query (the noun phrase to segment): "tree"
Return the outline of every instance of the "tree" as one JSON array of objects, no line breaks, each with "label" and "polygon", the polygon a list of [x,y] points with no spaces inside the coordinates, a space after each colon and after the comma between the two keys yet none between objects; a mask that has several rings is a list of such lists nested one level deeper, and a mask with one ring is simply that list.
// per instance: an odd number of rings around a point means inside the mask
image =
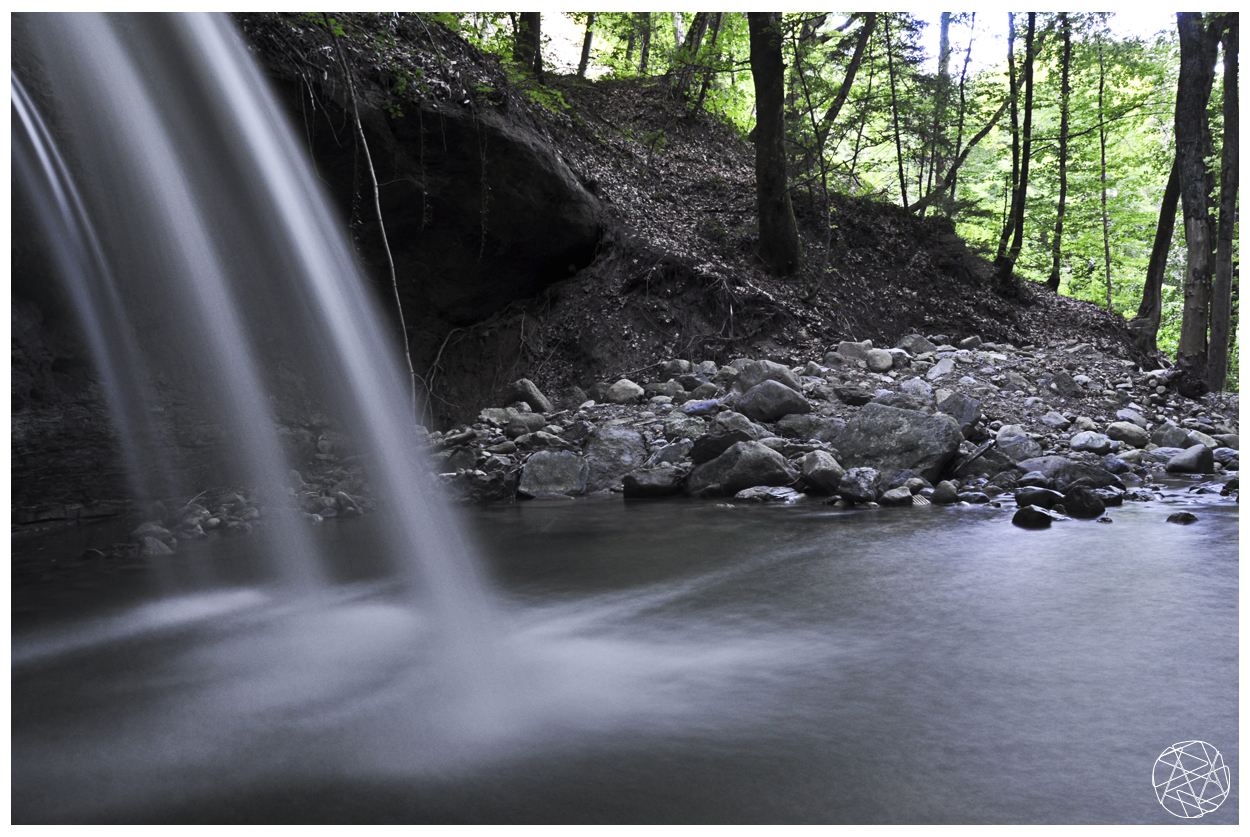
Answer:
[{"label": "tree", "polygon": [[639,13],[639,18],[641,25],[640,29],[642,37],[640,52],[639,75],[644,77],[647,73],[651,41],[652,29],[652,16],[650,12]]},{"label": "tree", "polygon": [[1033,74],[1036,13],[1029,11],[1026,41],[1025,78],[1025,107],[1020,156],[1019,177],[1014,190],[1011,220],[1014,225],[1011,245],[1005,257],[996,263],[1000,289],[1011,297],[1018,293],[1014,275],[1015,264],[1019,257],[1023,242],[1023,233],[1032,139],[1033,101]]},{"label": "tree", "polygon": [[1214,242],[1209,201],[1213,186],[1212,174],[1207,164],[1211,142],[1207,109],[1214,78],[1214,64],[1220,29],[1215,18],[1205,25],[1200,12],[1180,12],[1177,16],[1181,58],[1175,113],[1175,131],[1186,244],[1186,265],[1181,333],[1177,353],[1177,366],[1199,380],[1206,378],[1208,354],[1207,333],[1211,292]]},{"label": "tree", "polygon": [[784,140],[784,70],[780,13],[748,12],[751,69],[756,99],[757,121],[755,135],[756,154],[757,210],[759,225],[759,255],[774,276],[788,276],[797,269],[800,254],[796,223],[787,183],[786,160]]},{"label": "tree", "polygon": [[1059,14],[1063,43],[1061,66],[1061,118],[1058,159],[1059,167],[1059,193],[1056,208],[1055,230],[1052,242],[1052,266],[1046,285],[1053,291],[1058,292],[1060,286],[1063,226],[1067,195],[1067,178],[1070,93],[1070,75],[1072,44],[1071,39],[1071,24],[1067,14],[1062,12]]},{"label": "tree", "polygon": [[1207,372],[1207,384],[1215,391],[1223,390],[1227,383],[1230,339],[1234,236],[1238,180],[1239,107],[1238,102],[1238,13],[1230,13],[1224,39],[1223,126],[1220,198],[1215,269],[1211,303],[1210,344]]},{"label": "tree", "polygon": [[899,179],[903,207],[907,209],[908,203],[901,135],[899,123],[898,97],[896,89],[896,76],[894,64],[892,42],[890,31],[889,19],[887,17],[885,31],[886,37],[887,65],[890,85],[891,107],[893,118],[893,127],[897,156]]},{"label": "tree", "polygon": [[1169,250],[1173,235],[1178,200],[1180,194],[1179,161],[1174,160],[1161,203],[1154,241],[1137,316],[1128,323],[1136,344],[1143,352],[1153,355],[1158,352],[1157,337],[1162,317],[1162,289],[1165,277]]},{"label": "tree", "polygon": [[517,64],[533,73],[540,81],[542,77],[541,38],[541,12],[528,13],[522,12],[519,16],[514,52],[514,59]]},{"label": "tree", "polygon": [[595,16],[594,11],[587,14],[583,44],[577,75],[580,79],[585,77],[591,51]]}]

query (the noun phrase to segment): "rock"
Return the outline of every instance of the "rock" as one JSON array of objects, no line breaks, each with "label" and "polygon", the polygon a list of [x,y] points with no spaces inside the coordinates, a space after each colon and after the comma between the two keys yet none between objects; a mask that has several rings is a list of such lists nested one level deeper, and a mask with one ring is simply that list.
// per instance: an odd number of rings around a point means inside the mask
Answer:
[{"label": "rock", "polygon": [[[139,555],[146,557],[160,556],[174,554],[175,550],[171,545],[167,545],[158,538],[150,536],[146,536],[141,539]],[[171,542],[176,542],[171,535]]]},{"label": "rock", "polygon": [[1099,466],[1113,474],[1121,474],[1126,473],[1132,470],[1132,465],[1113,453],[1107,453],[1100,461]]},{"label": "rock", "polygon": [[779,420],[776,424],[777,431],[782,437],[823,442],[832,442],[846,426],[846,420],[835,417],[823,417],[806,414],[792,413]]},{"label": "rock", "polygon": [[518,413],[507,424],[505,432],[508,437],[514,439],[541,430],[547,422],[541,413]]},{"label": "rock", "polygon": [[989,496],[983,492],[975,491],[964,491],[958,493],[957,497],[959,501],[971,504],[984,504],[989,502]]},{"label": "rock", "polygon": [[173,533],[159,524],[152,522],[145,522],[140,525],[131,532],[129,537],[132,542],[141,543],[147,538],[153,538],[166,544],[172,544],[175,539]]},{"label": "rock", "polygon": [[1034,506],[1026,506],[1019,509],[1013,516],[1012,521],[1013,525],[1028,529],[1039,529],[1048,528],[1052,522],[1065,519],[1063,516],[1047,509]]},{"label": "rock", "polygon": [[529,404],[532,410],[543,413],[550,413],[554,411],[554,405],[537,387],[533,382],[528,379],[522,378],[512,383],[505,392],[505,403],[510,403],[514,401],[523,401]]},{"label": "rock", "polygon": [[690,394],[692,399],[699,400],[712,399],[717,395],[718,387],[713,383],[707,382],[696,387]]},{"label": "rock", "polygon": [[908,487],[899,487],[888,490],[882,494],[878,502],[883,506],[908,506],[912,505],[912,493]]},{"label": "rock", "polygon": [[719,402],[713,399],[709,400],[691,399],[682,404],[680,408],[681,412],[689,416],[707,416],[715,414],[720,408]]},{"label": "rock", "polygon": [[1224,434],[1214,434],[1214,438],[1223,446],[1235,450],[1239,450],[1239,434],[1229,433]]},{"label": "rock", "polygon": [[706,383],[706,377],[696,374],[692,372],[680,375],[675,378],[675,381],[686,390],[692,390]]},{"label": "rock", "polygon": [[1112,422],[1107,426],[1106,435],[1109,439],[1121,441],[1136,448],[1145,447],[1149,442],[1150,437],[1144,428],[1131,421]]},{"label": "rock", "polygon": [[859,504],[875,501],[878,495],[878,488],[881,481],[881,475],[878,470],[870,467],[855,467],[846,472],[837,489],[838,496],[850,503]]},{"label": "rock", "polygon": [[1017,485],[1023,487],[1041,487],[1050,488],[1053,482],[1050,478],[1040,471],[1029,471],[1017,479]]},{"label": "rock", "polygon": [[887,481],[900,471],[909,469],[931,481],[935,480],[942,469],[958,450],[962,437],[954,420],[943,414],[928,415],[921,412],[867,403],[850,421],[834,442],[841,455],[842,464],[849,467],[873,467],[881,471]]},{"label": "rock", "polygon": [[1211,436],[1196,430],[1191,430],[1187,436],[1187,443],[1185,447],[1201,444],[1213,450],[1221,445]]},{"label": "rock", "polygon": [[569,442],[577,443],[589,437],[594,430],[594,426],[588,422],[583,420],[579,420],[573,422],[569,427],[560,434],[562,438]]},{"label": "rock", "polygon": [[1071,422],[1061,414],[1052,410],[1047,413],[1041,418],[1041,422],[1047,426],[1059,431],[1063,431],[1071,426]]},{"label": "rock", "polygon": [[1073,432],[1093,431],[1097,431],[1098,427],[1094,420],[1086,416],[1078,416],[1073,423],[1072,428]]},{"label": "rock", "polygon": [[953,358],[947,357],[941,359],[925,373],[925,378],[930,381],[943,377],[954,371],[956,362]]},{"label": "rock", "polygon": [[958,502],[958,490],[955,484],[947,480],[943,480],[936,485],[933,493],[930,498],[931,504],[944,505],[953,504]]},{"label": "rock", "polygon": [[737,410],[753,420],[767,422],[772,422],[790,414],[810,412],[811,406],[804,396],[794,389],[774,379],[768,379],[748,390],[738,401]]},{"label": "rock", "polygon": [[833,387],[835,396],[842,402],[851,406],[862,406],[872,401],[875,395],[857,385],[842,385]]},{"label": "rock", "polygon": [[720,423],[721,419],[730,414],[721,413],[707,434],[695,440],[691,453],[692,460],[697,464],[705,463],[719,456],[735,443],[758,440],[762,435],[747,418],[737,413],[731,413],[742,421]]},{"label": "rock", "polygon": [[1204,445],[1198,444],[1190,447],[1170,458],[1167,463],[1166,468],[1167,472],[1176,473],[1210,474],[1214,472],[1214,460],[1212,450]]},{"label": "rock", "polygon": [[588,483],[587,487],[590,492],[608,489],[620,484],[623,475],[643,466],[647,456],[647,448],[639,431],[628,427],[607,425],[599,427],[586,442],[585,455],[589,466]]},{"label": "rock", "polygon": [[873,348],[872,343],[870,340],[859,342],[844,341],[840,342],[836,350],[837,354],[845,358],[860,360],[865,360],[869,351]]},{"label": "rock", "polygon": [[974,335],[959,341],[958,348],[966,350],[971,350],[976,349],[982,345],[982,341],[980,337]]},{"label": "rock", "polygon": [[790,368],[768,360],[750,362],[741,372],[736,381],[738,387],[744,394],[767,380],[777,381],[795,391],[801,393],[802,388],[798,377]]},{"label": "rock", "polygon": [[904,393],[927,402],[933,399],[933,389],[931,385],[921,377],[914,377],[906,380],[901,384],[901,389]]},{"label": "rock", "polygon": [[968,438],[972,430],[981,419],[981,405],[979,400],[966,396],[961,393],[953,393],[937,405],[938,411],[950,416],[957,422],[964,437]]},{"label": "rock", "polygon": [[1073,517],[1081,519],[1092,519],[1101,516],[1105,510],[1105,505],[1102,498],[1093,489],[1083,485],[1070,487],[1063,495],[1063,505],[1067,514]]},{"label": "rock", "polygon": [[664,463],[676,464],[688,459],[694,443],[686,437],[672,444],[666,445],[652,453],[643,467],[652,468]]},{"label": "rock", "polygon": [[823,451],[811,451],[805,455],[802,461],[801,471],[803,483],[814,492],[825,494],[835,494],[846,472],[830,453]]},{"label": "rock", "polygon": [[679,492],[686,471],[671,463],[663,463],[656,466],[638,470],[625,475],[622,480],[625,498],[656,498],[670,496]]},{"label": "rock", "polygon": [[687,481],[686,490],[693,496],[731,496],[744,489],[760,485],[789,485],[797,480],[798,475],[789,468],[784,458],[777,452],[756,441],[741,441],[733,444],[716,458],[697,466]]},{"label": "rock", "polygon": [[1169,421],[1156,428],[1151,435],[1151,443],[1161,447],[1174,447],[1185,448],[1190,446],[1188,439],[1188,432]]},{"label": "rock", "polygon": [[1069,442],[1069,447],[1075,451],[1086,451],[1101,455],[1110,452],[1112,446],[1110,437],[1093,431],[1083,431],[1072,436]]},{"label": "rock", "polygon": [[1042,449],[1038,443],[1027,436],[1023,428],[1019,425],[1005,425],[996,433],[996,442],[999,451],[1017,463],[1041,455]]},{"label": "rock", "polygon": [[648,383],[644,388],[644,395],[649,397],[660,396],[667,396],[673,399],[681,398],[684,400],[686,390],[676,380],[668,380],[663,382]]},{"label": "rock", "polygon": [[1061,493],[1050,489],[1039,487],[1024,487],[1016,490],[1015,497],[1018,506],[1022,507],[1031,505],[1049,509],[1062,502],[1065,496]]},{"label": "rock", "polygon": [[873,372],[882,373],[889,371],[894,367],[894,358],[889,351],[884,349],[875,348],[867,351],[865,358],[868,369]]},{"label": "rock", "polygon": [[1214,460],[1224,466],[1235,465],[1239,463],[1239,451],[1229,447],[1219,447],[1212,452]]},{"label": "rock", "polygon": [[802,499],[804,494],[791,488],[781,487],[754,486],[735,493],[733,499],[744,502],[775,503],[791,504]]},{"label": "rock", "polygon": [[629,379],[621,379],[610,386],[604,394],[603,400],[609,403],[618,404],[632,404],[640,400],[644,394],[644,389]]},{"label": "rock", "polygon": [[681,439],[697,440],[707,433],[707,423],[704,419],[690,416],[683,413],[676,413],[663,420],[663,432],[664,438],[671,441]]},{"label": "rock", "polygon": [[[1104,487],[1117,484],[1118,480],[1114,475],[1099,467],[1075,461],[1063,456],[1053,455],[1033,458],[1016,463],[1027,472],[1037,471],[1050,481],[1052,486],[1060,489],[1083,479],[1092,487]],[[1029,476],[1026,472],[1026,477],[1019,482],[1024,485],[1025,479]]]},{"label": "rock", "polygon": [[1117,411],[1116,418],[1121,421],[1131,422],[1144,430],[1147,428],[1148,422],[1141,414],[1132,409],[1125,408]]},{"label": "rock", "polygon": [[1065,371],[1061,370],[1053,375],[1044,385],[1046,389],[1065,398],[1073,398],[1082,395],[1084,391],[1072,376]]},{"label": "rock", "polygon": [[710,360],[705,360],[700,362],[695,366],[694,371],[709,378],[717,374],[719,370],[716,363]]},{"label": "rock", "polygon": [[900,339],[895,347],[905,350],[913,355],[913,356],[936,351],[937,347],[931,342],[924,337],[918,334],[910,334]]},{"label": "rock", "polygon": [[682,359],[674,359],[666,362],[663,368],[663,374],[670,379],[680,375],[689,373],[693,371],[693,365],[690,361]]},{"label": "rock", "polygon": [[1194,514],[1187,512],[1178,512],[1168,515],[1167,522],[1176,523],[1185,525],[1193,523],[1199,519]]},{"label": "rock", "polygon": [[546,495],[561,495],[578,496],[586,493],[589,468],[587,460],[570,451],[539,451],[530,456],[522,468],[520,483],[517,489],[518,495],[525,497],[538,497]]},{"label": "rock", "polygon": [[501,427],[506,426],[516,411],[505,408],[488,408],[481,409],[478,418],[478,422]]},{"label": "rock", "polygon": [[506,441],[486,447],[485,449],[488,453],[497,454],[511,454],[517,452],[517,446],[515,442],[511,441]]}]

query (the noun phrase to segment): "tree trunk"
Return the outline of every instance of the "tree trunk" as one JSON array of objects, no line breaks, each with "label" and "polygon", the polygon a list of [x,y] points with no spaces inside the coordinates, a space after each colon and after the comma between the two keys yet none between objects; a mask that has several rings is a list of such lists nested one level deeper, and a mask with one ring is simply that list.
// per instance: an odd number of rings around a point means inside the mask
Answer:
[{"label": "tree trunk", "polygon": [[692,20],[684,41],[680,43],[675,53],[673,78],[675,87],[682,96],[689,95],[697,65],[697,57],[707,28],[709,12],[697,12]]},{"label": "tree trunk", "polygon": [[1006,257],[1011,235],[1014,229],[1010,209],[1014,207],[1016,190],[1019,179],[1020,161],[1018,99],[1018,88],[1014,56],[1014,14],[1009,12],[1008,46],[1009,94],[1011,117],[1012,149],[1012,169],[1010,183],[1010,197],[1008,201],[1008,212],[1003,225],[995,261],[997,267],[1001,273],[1001,266]]},{"label": "tree trunk", "polygon": [[721,28],[724,12],[717,12],[712,27],[712,32],[709,44],[708,66],[705,70],[698,98],[695,105],[694,113],[699,113],[705,97],[710,85],[713,73],[712,63],[715,59],[715,48],[719,32]]},{"label": "tree trunk", "polygon": [[650,12],[638,13],[642,24],[641,28],[642,40],[640,48],[639,76],[645,76],[647,72],[649,57],[651,37],[652,17]]},{"label": "tree trunk", "polygon": [[887,66],[890,84],[894,134],[897,156],[899,176],[903,208],[908,208],[906,181],[903,165],[903,155],[901,145],[901,138],[898,114],[898,101],[896,91],[891,31],[887,16],[885,32],[886,38]]},{"label": "tree trunk", "polygon": [[592,48],[595,13],[588,13],[584,38],[578,71],[578,78],[585,78],[585,76]]},{"label": "tree trunk", "polygon": [[799,245],[796,223],[788,190],[784,141],[784,68],[781,45],[781,13],[749,12],[748,17],[750,37],[750,61],[756,97],[757,121],[755,135],[756,155],[757,207],[759,219],[759,255],[774,276],[791,275],[799,264]]},{"label": "tree trunk", "polygon": [[1107,206],[1106,127],[1104,105],[1105,71],[1103,45],[1100,38],[1098,46],[1099,72],[1099,91],[1098,95],[1099,119],[1101,199],[1104,252],[1107,310],[1110,311],[1112,306],[1112,295],[1111,258],[1109,240],[1109,228],[1110,224]]},{"label": "tree trunk", "polygon": [[1230,343],[1234,232],[1239,174],[1238,147],[1239,140],[1238,69],[1238,13],[1230,13],[1224,38],[1223,143],[1220,185],[1220,203],[1217,238],[1217,249],[1211,305],[1210,352],[1208,363],[1207,381],[1213,391],[1226,389]]},{"label": "tree trunk", "polygon": [[684,38],[683,23],[684,25],[683,13],[676,11],[671,13],[674,32],[674,55],[681,49]]},{"label": "tree trunk", "polygon": [[1020,293],[1014,275],[1014,267],[1022,250],[1024,218],[1025,214],[1030,163],[1031,149],[1033,74],[1036,12],[1029,12],[1026,40],[1025,80],[1025,108],[1020,157],[1019,178],[1014,194],[1012,217],[1014,228],[1012,242],[1005,260],[999,267],[999,282],[1001,291],[1011,297]]},{"label": "tree trunk", "polygon": [[1181,331],[1177,354],[1177,366],[1199,379],[1205,379],[1208,356],[1207,332],[1212,278],[1214,238],[1208,201],[1210,191],[1210,172],[1206,162],[1209,146],[1209,128],[1207,108],[1213,82],[1216,39],[1204,28],[1201,12],[1181,12],[1177,15],[1181,57],[1175,120],[1175,131],[1187,256]]},{"label": "tree trunk", "polygon": [[1061,120],[1059,140],[1059,193],[1056,211],[1056,223],[1052,246],[1052,266],[1046,285],[1053,291],[1058,292],[1060,286],[1063,226],[1066,205],[1067,185],[1067,171],[1070,95],[1071,25],[1067,13],[1061,12],[1060,16],[1063,41],[1063,51],[1061,61]]},{"label": "tree trunk", "polygon": [[[961,150],[966,108],[966,79],[973,38],[971,34],[975,29],[975,13],[973,11],[970,26],[970,35],[962,70],[959,89],[960,95],[960,108],[958,122],[957,136],[954,153],[957,160],[961,160],[960,155]],[[954,170],[958,166],[957,162],[952,168],[948,176],[950,194],[953,200],[956,194],[957,179]]]},{"label": "tree trunk", "polygon": [[1174,230],[1177,205],[1180,194],[1179,159],[1174,160],[1161,203],[1154,241],[1148,266],[1140,305],[1136,317],[1128,324],[1136,345],[1144,352],[1151,355],[1157,354],[1157,335],[1161,323],[1162,301],[1162,288],[1166,274],[1166,265]]},{"label": "tree trunk", "polygon": [[860,32],[852,58],[837,94],[823,117],[817,130],[815,147],[817,153],[823,153],[823,148],[833,124],[847,99],[855,78],[860,67],[869,41],[874,31],[877,20],[877,14],[870,12],[865,14],[864,22]]},{"label": "tree trunk", "polygon": [[955,184],[958,170],[971,151],[994,127],[1006,111],[1009,103],[1005,99],[996,112],[978,134],[968,143],[954,160],[942,184],[923,199],[912,205],[911,210],[915,212],[923,209],[948,190],[953,191]]},{"label": "tree trunk", "polygon": [[541,12],[528,13],[522,12],[519,16],[519,22],[514,50],[514,59],[517,64],[530,71],[541,81],[542,77],[541,36]]},{"label": "tree trunk", "polygon": [[949,97],[950,79],[949,65],[951,51],[949,33],[951,18],[951,12],[941,12],[940,24],[939,57],[937,85],[934,107],[934,116],[930,141],[931,152],[929,166],[928,183],[925,189],[926,195],[933,191],[935,178],[940,178],[945,166],[944,152],[945,138],[945,113],[947,101]]}]

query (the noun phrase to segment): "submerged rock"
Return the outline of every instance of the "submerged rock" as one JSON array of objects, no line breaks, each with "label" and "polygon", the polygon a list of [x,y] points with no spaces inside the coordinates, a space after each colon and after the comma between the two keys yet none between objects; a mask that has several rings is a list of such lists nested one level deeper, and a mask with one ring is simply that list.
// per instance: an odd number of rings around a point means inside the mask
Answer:
[{"label": "submerged rock", "polygon": [[1054,521],[1065,520],[1064,516],[1048,509],[1030,505],[1021,508],[1013,515],[1012,524],[1027,529],[1041,529],[1048,528]]},{"label": "submerged rock", "polygon": [[625,475],[623,479],[624,496],[628,498],[657,498],[671,496],[679,492],[686,472],[672,463],[663,463],[656,466],[638,470]]},{"label": "submerged rock", "polygon": [[738,492],[734,496],[734,500],[749,502],[790,504],[803,499],[803,494],[791,488],[785,487],[755,486]]}]

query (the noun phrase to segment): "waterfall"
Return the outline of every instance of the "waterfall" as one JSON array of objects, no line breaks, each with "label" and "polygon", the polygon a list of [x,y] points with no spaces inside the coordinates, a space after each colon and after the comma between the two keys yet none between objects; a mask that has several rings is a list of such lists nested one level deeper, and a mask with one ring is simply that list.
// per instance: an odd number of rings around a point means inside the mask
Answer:
[{"label": "waterfall", "polygon": [[[360,449],[372,488],[383,505],[383,542],[398,575],[460,659],[489,643],[492,607],[479,562],[422,460],[392,327],[372,300],[339,220],[334,217],[309,160],[229,19],[218,15],[37,14],[16,18],[14,41],[22,47],[13,75],[13,168],[31,203],[87,338],[140,494],[203,488],[177,484],[153,454],[169,445],[151,419],[153,387],[168,385],[193,394],[197,409],[223,430],[227,472],[276,508],[288,497],[290,468],[275,414],[274,378],[295,376],[343,426]],[[269,515],[257,535],[286,588],[308,593],[325,588],[324,563],[306,522],[297,515]]]}]

